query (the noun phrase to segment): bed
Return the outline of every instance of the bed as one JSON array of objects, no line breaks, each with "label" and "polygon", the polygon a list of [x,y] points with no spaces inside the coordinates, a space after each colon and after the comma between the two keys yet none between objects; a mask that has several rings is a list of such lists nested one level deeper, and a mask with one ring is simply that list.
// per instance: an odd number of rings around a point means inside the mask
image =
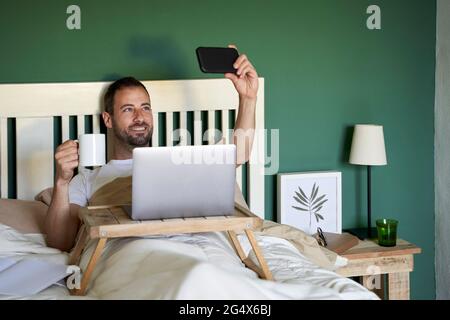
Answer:
[{"label": "bed", "polygon": [[[94,273],[86,297],[75,297],[79,299],[243,299],[378,299],[374,294],[352,280],[337,275],[333,270],[346,262],[338,256],[328,267],[321,266],[307,250],[302,250],[291,241],[263,232],[258,233],[258,241],[275,281],[260,280],[253,271],[244,267],[223,233],[181,234],[151,237],[120,239],[109,241]],[[45,237],[37,228],[27,227],[31,220],[41,221],[49,201],[40,192],[52,186],[54,174],[53,156],[56,146],[69,138],[74,139],[81,133],[107,132],[101,124],[101,97],[109,82],[88,82],[84,83],[12,84],[0,84],[0,183],[1,205],[10,209],[0,222],[0,257],[12,257],[17,260],[38,258],[67,264],[67,254],[45,246]],[[237,113],[238,97],[230,81],[226,79],[208,79],[202,80],[142,81],[150,93],[155,121],[151,146],[169,145],[212,144],[223,138],[227,144]],[[259,217],[264,218],[264,171],[265,141],[263,132],[264,126],[264,79],[260,77],[260,82],[256,112],[256,134],[250,162],[237,169],[237,198]],[[74,299],[64,285],[60,283],[32,296],[0,296],[4,298]],[[93,243],[83,253],[80,264],[82,271],[93,249]],[[245,252],[252,256],[251,247],[244,237],[238,237]],[[40,214],[27,217],[26,211],[32,206]],[[187,135],[175,129],[186,129],[192,133],[190,142]],[[313,239],[298,232],[305,243]],[[268,222],[268,230],[280,227]],[[218,129],[226,133],[220,136],[213,129]]]}]

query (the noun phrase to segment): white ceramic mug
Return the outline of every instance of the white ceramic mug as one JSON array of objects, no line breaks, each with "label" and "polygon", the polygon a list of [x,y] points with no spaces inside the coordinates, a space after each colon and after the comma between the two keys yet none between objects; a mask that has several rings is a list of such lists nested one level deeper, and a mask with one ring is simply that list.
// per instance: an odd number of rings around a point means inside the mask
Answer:
[{"label": "white ceramic mug", "polygon": [[86,166],[100,166],[105,164],[105,155],[106,151],[105,146],[105,134],[81,134],[78,139],[79,145],[79,150],[78,148],[79,156],[79,166],[85,167]]}]

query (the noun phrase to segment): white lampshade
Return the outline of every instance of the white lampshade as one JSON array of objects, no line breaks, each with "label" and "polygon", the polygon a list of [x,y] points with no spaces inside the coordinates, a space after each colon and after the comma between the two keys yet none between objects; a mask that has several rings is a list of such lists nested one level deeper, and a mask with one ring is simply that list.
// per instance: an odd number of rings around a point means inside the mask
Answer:
[{"label": "white lampshade", "polygon": [[379,125],[365,124],[359,124],[355,126],[352,143],[349,162],[352,164],[363,165],[387,165],[383,130],[383,127]]}]

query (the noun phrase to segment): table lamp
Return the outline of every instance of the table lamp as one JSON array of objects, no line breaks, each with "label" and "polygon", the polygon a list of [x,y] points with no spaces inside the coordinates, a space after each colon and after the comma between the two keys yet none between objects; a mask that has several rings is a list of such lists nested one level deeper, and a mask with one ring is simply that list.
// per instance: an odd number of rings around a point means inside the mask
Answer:
[{"label": "table lamp", "polygon": [[376,228],[372,228],[371,221],[371,166],[387,165],[383,129],[382,125],[364,124],[356,124],[354,130],[350,155],[349,163],[357,165],[363,165],[367,166],[367,212],[368,216],[367,224],[367,228],[359,228],[347,230],[361,239],[373,238],[377,236]]}]

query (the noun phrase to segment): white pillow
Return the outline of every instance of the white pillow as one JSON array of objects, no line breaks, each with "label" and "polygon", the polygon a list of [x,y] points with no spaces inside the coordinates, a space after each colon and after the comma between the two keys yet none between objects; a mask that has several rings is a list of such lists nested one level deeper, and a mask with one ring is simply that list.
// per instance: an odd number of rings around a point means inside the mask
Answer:
[{"label": "white pillow", "polygon": [[44,233],[44,227],[45,219],[48,207],[47,205],[40,201],[30,201],[11,199],[0,199],[0,223],[11,227],[23,233]]}]

